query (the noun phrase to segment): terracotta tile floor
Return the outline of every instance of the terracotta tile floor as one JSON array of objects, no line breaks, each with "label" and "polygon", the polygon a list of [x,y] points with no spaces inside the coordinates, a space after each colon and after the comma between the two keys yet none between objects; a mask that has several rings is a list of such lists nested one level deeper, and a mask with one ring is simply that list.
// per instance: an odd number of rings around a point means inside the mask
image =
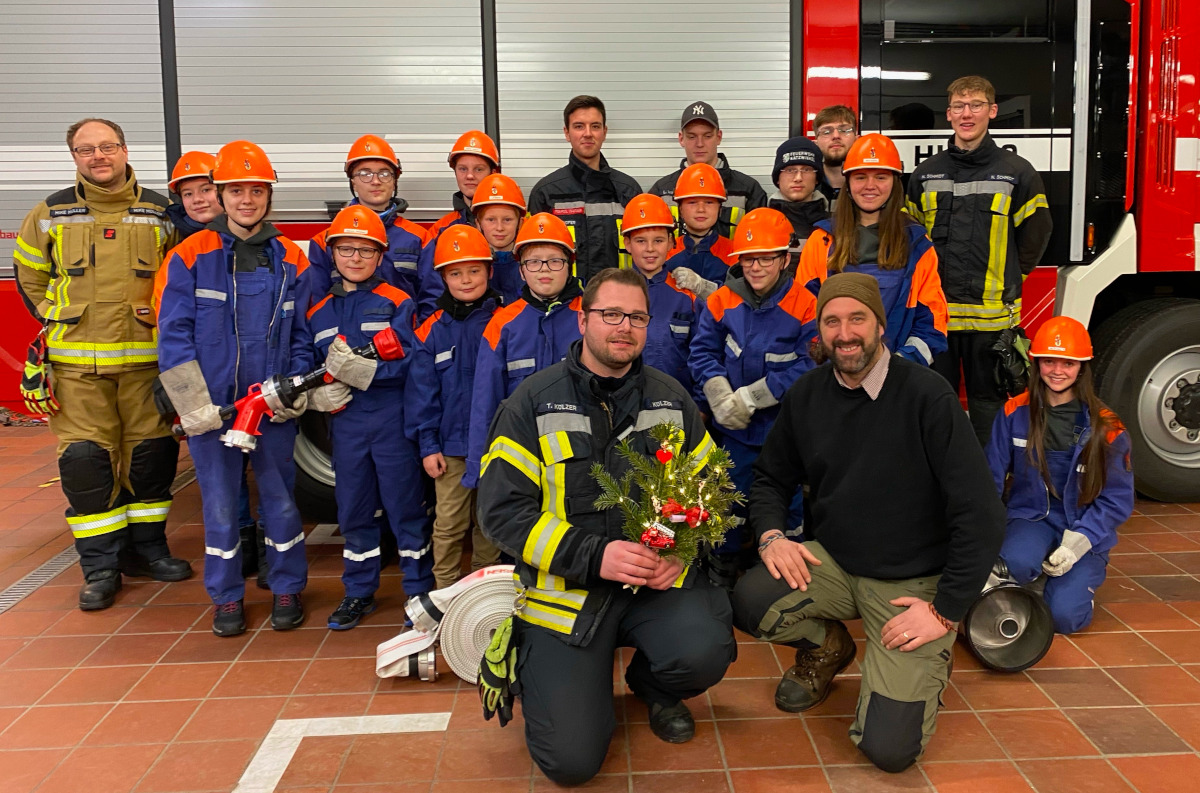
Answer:
[{"label": "terracotta tile floor", "polygon": [[[208,600],[198,580],[170,585],[127,581],[114,609],[86,615],[75,608],[79,569],[64,572],[0,617],[0,793],[172,793],[176,791],[233,791],[277,720],[449,713],[447,731],[304,737],[273,789],[290,793],[533,793],[554,787],[533,769],[523,745],[521,719],[504,729],[481,721],[475,690],[444,670],[440,681],[378,680],[373,673],[374,644],[400,631],[402,598],[396,574],[384,575],[381,608],[354,631],[334,635],[320,624],[340,598],[338,546],[312,546],[313,570],[306,596],[310,627],[282,635],[262,627],[268,612],[268,596],[251,586],[247,593],[251,631],[238,639],[218,639],[209,632]],[[938,731],[920,765],[894,777],[872,769],[846,736],[858,689],[857,664],[838,680],[830,699],[804,717],[787,716],[774,709],[770,695],[789,654],[747,641],[725,681],[690,704],[698,719],[697,739],[680,747],[662,744],[649,733],[645,708],[617,685],[615,700],[619,725],[603,772],[588,788],[625,793],[765,793],[811,791],[1033,791],[1079,793],[1193,791],[1200,769],[1200,505],[1143,504],[1123,529],[1092,628],[1072,638],[1058,637],[1048,658],[1025,674],[1001,675],[985,671],[960,646]],[[0,588],[7,587],[69,545],[51,435],[47,430],[2,428],[0,432]],[[173,548],[200,567],[202,548],[198,490],[193,484],[177,494],[169,525]]]}]

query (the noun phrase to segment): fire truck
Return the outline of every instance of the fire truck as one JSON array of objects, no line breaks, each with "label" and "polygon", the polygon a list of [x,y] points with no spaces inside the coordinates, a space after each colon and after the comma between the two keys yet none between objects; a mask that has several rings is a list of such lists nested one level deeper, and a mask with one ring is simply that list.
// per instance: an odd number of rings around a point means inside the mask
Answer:
[{"label": "fire truck", "polygon": [[[568,153],[560,134],[562,105],[576,93],[596,93],[608,104],[607,159],[646,185],[678,166],[678,112],[702,98],[721,114],[722,154],[769,189],[773,148],[790,134],[811,133],[811,120],[822,107],[841,103],[857,111],[862,131],[880,130],[897,140],[907,171],[948,144],[945,85],[965,74],[984,74],[998,89],[993,138],[1032,162],[1045,180],[1055,230],[1041,265],[1026,279],[1020,311],[1030,337],[1049,315],[1067,314],[1083,321],[1094,335],[1099,393],[1123,419],[1133,439],[1136,485],[1146,497],[1200,502],[1200,129],[1200,4],[1191,0],[1007,0],[999,4],[946,0],[649,0],[644,3],[596,0],[585,5],[524,0],[386,0],[365,15],[333,4],[287,0],[212,3],[204,0],[127,0],[113,9],[0,1],[7,28],[0,32],[0,96],[9,110],[0,123],[0,402],[19,409],[16,383],[26,344],[36,328],[14,294],[8,264],[21,218],[33,203],[72,180],[72,164],[59,139],[67,125],[85,114],[111,117],[127,126],[131,160],[144,184],[159,188],[180,149],[216,150],[226,140],[247,137],[266,147],[281,175],[274,202],[276,224],[296,241],[309,239],[348,196],[340,162],[351,139],[366,131],[388,135],[406,169],[399,185],[411,220],[431,221],[447,210],[454,186],[444,155],[459,132],[482,128],[499,141],[505,169],[528,192],[539,177],[560,166]],[[315,502],[328,501],[333,476],[320,417],[308,417],[297,448],[298,486]],[[97,33],[119,24],[124,48],[96,46]]]}]

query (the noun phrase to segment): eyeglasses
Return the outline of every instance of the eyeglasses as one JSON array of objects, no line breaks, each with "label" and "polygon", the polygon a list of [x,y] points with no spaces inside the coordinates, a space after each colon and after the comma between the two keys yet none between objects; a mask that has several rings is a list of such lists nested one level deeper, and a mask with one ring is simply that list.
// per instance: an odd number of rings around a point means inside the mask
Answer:
[{"label": "eyeglasses", "polygon": [[806,166],[790,166],[782,169],[781,174],[790,178],[801,176],[815,175],[816,171],[812,167]]},{"label": "eyeglasses", "polygon": [[563,269],[569,261],[564,258],[556,257],[548,259],[526,259],[521,261],[520,264],[532,272],[538,272],[547,267],[550,271],[558,271]]},{"label": "eyeglasses", "polygon": [[835,132],[844,135],[850,135],[855,133],[855,127],[848,125],[841,126],[823,126],[816,131],[817,137],[822,138],[827,138],[833,136]]},{"label": "eyeglasses", "polygon": [[740,259],[739,262],[744,270],[756,266],[765,269],[775,264],[784,254],[778,253],[773,255],[747,258]]},{"label": "eyeglasses", "polygon": [[643,312],[628,313],[617,309],[603,309],[591,308],[586,310],[590,313],[600,313],[602,319],[605,324],[616,326],[621,325],[627,317],[632,328],[643,329],[647,327],[652,317],[648,314]]},{"label": "eyeglasses", "polygon": [[357,253],[361,259],[368,261],[373,260],[382,252],[376,248],[366,247],[342,246],[335,246],[334,249],[338,254],[345,258],[351,258]]},{"label": "eyeglasses", "polygon": [[71,149],[77,156],[84,157],[91,157],[98,148],[103,155],[111,155],[115,154],[123,148],[123,144],[113,143],[105,143],[98,146],[81,146]]},{"label": "eyeglasses", "polygon": [[962,113],[969,108],[972,113],[977,113],[989,106],[989,103],[984,101],[975,101],[970,103],[960,102],[955,102],[949,105],[950,112],[957,115]]},{"label": "eyeglasses", "polygon": [[360,183],[369,183],[373,178],[377,178],[379,182],[386,184],[392,182],[396,177],[394,172],[386,169],[378,171],[372,171],[368,169],[362,169],[353,173],[353,178]]}]

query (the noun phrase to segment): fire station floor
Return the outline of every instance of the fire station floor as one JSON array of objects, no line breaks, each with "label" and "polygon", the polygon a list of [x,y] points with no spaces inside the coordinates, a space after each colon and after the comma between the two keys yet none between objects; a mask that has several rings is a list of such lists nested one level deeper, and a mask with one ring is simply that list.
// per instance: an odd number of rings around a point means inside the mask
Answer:
[{"label": "fire station floor", "polygon": [[[0,791],[7,793],[155,793],[240,790],[244,793],[534,793],[554,787],[533,768],[524,746],[521,719],[503,729],[482,720],[476,691],[443,667],[438,681],[380,680],[373,674],[375,645],[401,631],[402,601],[397,573],[385,575],[379,610],[350,632],[330,633],[323,621],[341,597],[339,545],[311,545],[306,627],[284,634],[266,628],[270,598],[251,584],[247,590],[248,633],[224,640],[210,634],[210,606],[199,577],[174,585],[127,579],[114,608],[86,614],[75,608],[80,572],[74,565],[0,615]],[[878,772],[846,737],[859,686],[856,664],[839,677],[827,702],[800,718],[776,711],[771,694],[789,655],[740,635],[739,657],[722,683],[689,704],[697,720],[696,738],[683,746],[663,744],[648,729],[646,709],[613,677],[618,726],[605,767],[588,788],[633,793],[734,791],[738,793],[908,790],[1085,793],[1193,791],[1200,772],[1200,504],[1139,503],[1136,515],[1123,527],[1091,628],[1074,637],[1057,637],[1048,656],[1028,673],[1001,674],[985,671],[960,645],[937,732],[920,764],[897,776]],[[43,428],[0,428],[0,592],[69,546],[50,432]],[[199,489],[192,483],[177,494],[168,524],[172,549],[201,569],[203,550]]]}]

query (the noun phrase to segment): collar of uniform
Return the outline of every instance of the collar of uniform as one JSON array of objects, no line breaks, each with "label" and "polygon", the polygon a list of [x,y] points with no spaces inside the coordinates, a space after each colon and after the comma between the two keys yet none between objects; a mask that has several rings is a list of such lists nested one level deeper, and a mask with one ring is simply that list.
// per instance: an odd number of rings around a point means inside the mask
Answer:
[{"label": "collar of uniform", "polygon": [[635,410],[644,380],[643,360],[640,355],[632,362],[629,371],[621,378],[609,378],[596,374],[582,364],[581,355],[583,340],[579,339],[572,343],[565,359],[568,371],[583,386],[581,392],[593,398],[610,402],[614,409],[613,426],[618,426],[624,418]]},{"label": "collar of uniform", "polygon": [[607,175],[611,169],[604,155],[600,154],[599,168],[593,169],[577,157],[573,151],[569,154],[569,164],[583,175],[590,173],[598,173]]},{"label": "collar of uniform", "polygon": [[114,191],[107,190],[87,180],[82,174],[77,171],[76,176],[76,192],[82,203],[100,212],[118,212],[126,210],[138,199],[140,193],[133,167],[126,165],[126,180],[123,186]]},{"label": "collar of uniform", "polygon": [[[717,164],[713,167],[721,174],[727,191],[729,187],[727,174],[731,169],[729,164],[724,154],[719,152],[717,153]],[[680,164],[680,170],[686,169],[689,166],[686,157],[681,159]]]},{"label": "collar of uniform", "polygon": [[243,241],[233,233],[229,226],[227,214],[221,213],[205,227],[221,234],[233,237],[237,240],[248,245],[264,245],[271,239],[275,237],[283,237],[282,233],[268,221],[264,221],[258,232]]},{"label": "collar of uniform", "polygon": [[656,285],[665,282],[669,274],[669,273],[664,264],[664,266],[660,268],[660,270],[651,277],[647,277],[648,286]]},{"label": "collar of uniform", "polygon": [[551,300],[542,299],[534,294],[527,284],[522,287],[522,299],[543,314],[548,314],[557,307],[568,303],[576,297],[582,294],[582,289],[577,278],[573,277],[568,277],[566,285],[561,293]]},{"label": "collar of uniform", "polygon": [[470,220],[471,215],[471,206],[461,191],[456,191],[452,197],[452,206],[455,211],[459,213],[462,218]]},{"label": "collar of uniform", "polygon": [[946,150],[955,158],[960,158],[983,159],[991,154],[998,147],[989,132],[985,132],[984,137],[979,146],[974,149],[968,150],[961,149],[954,144],[955,137],[953,134],[949,137]]},{"label": "collar of uniform", "polygon": [[865,391],[872,401],[877,399],[882,389],[888,371],[891,354],[884,345],[881,356],[858,386],[852,387],[845,382],[835,367],[834,374],[840,386],[849,390],[860,388]]},{"label": "collar of uniform", "polygon": [[363,282],[351,283],[347,283],[343,277],[336,280],[330,290],[330,293],[337,297],[345,297],[351,292],[368,292],[373,291],[376,286],[383,283],[383,279],[379,276],[378,270]]},{"label": "collar of uniform", "polygon": [[739,264],[734,266],[740,267],[737,275],[726,279],[725,285],[746,302],[755,310],[759,310],[770,302],[775,300],[793,284],[793,276],[783,272],[775,285],[763,296],[759,297],[746,281]]},{"label": "collar of uniform", "polygon": [[469,303],[460,301],[454,298],[448,289],[444,290],[435,300],[436,306],[444,311],[447,316],[456,321],[463,321],[476,311],[486,307],[491,300],[490,314],[501,301],[501,295],[493,289],[489,287],[481,297]]},{"label": "collar of uniform", "polygon": [[[376,213],[384,224],[385,228],[392,226],[396,218],[406,210],[408,205],[406,200],[398,197],[393,197],[390,202],[388,208],[381,212],[377,211]],[[351,206],[362,205],[360,200],[356,197],[349,202],[346,206]]]},{"label": "collar of uniform", "polygon": [[683,233],[684,245],[685,250],[692,252],[699,250],[708,250],[719,235],[718,225],[714,225],[703,237],[698,237],[692,234],[685,229]]}]

